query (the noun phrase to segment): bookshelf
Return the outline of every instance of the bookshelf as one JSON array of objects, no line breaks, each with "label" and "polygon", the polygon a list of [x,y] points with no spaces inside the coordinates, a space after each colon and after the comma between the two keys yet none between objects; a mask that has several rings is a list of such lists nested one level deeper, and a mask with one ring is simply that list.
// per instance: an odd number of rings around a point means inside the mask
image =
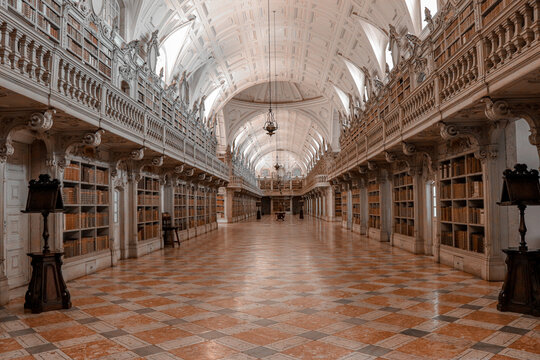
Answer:
[{"label": "bookshelf", "polygon": [[188,186],[187,190],[188,210],[188,228],[193,230],[196,226],[196,213],[195,215],[196,207],[196,191],[194,187],[192,186]]},{"label": "bookshelf", "polygon": [[209,223],[212,224],[217,222],[217,210],[216,212],[217,206],[217,195],[216,190],[211,190],[208,194],[209,203],[209,207],[208,211],[209,215]]},{"label": "bookshelf", "polygon": [[139,241],[145,241],[155,239],[160,237],[161,222],[160,217],[160,187],[158,179],[148,175],[146,175],[138,182],[137,189],[137,232]]},{"label": "bookshelf", "polygon": [[404,172],[393,175],[393,203],[394,233],[395,233],[407,236],[414,236],[415,226],[415,205],[414,192],[413,177]]},{"label": "bookshelf", "polygon": [[361,225],[361,189],[357,188],[353,188],[351,192],[352,192],[352,216],[353,226],[356,225]]},{"label": "bookshelf", "polygon": [[206,224],[205,219],[205,204],[206,202],[204,189],[199,187],[196,190],[196,227],[203,226]]},{"label": "bookshelf", "polygon": [[73,12],[68,12],[65,17],[67,23],[66,46],[67,50],[77,57],[94,70],[108,79],[111,79],[112,59],[112,49],[101,40],[99,33],[98,25],[91,21],[87,24]]},{"label": "bookshelf", "polygon": [[[446,15],[447,23],[444,29],[442,29],[434,41],[434,58],[436,66],[440,66],[453,56],[465,45],[470,42],[475,33],[474,4],[472,1],[459,9],[453,10]],[[488,0],[490,2],[494,1]]]},{"label": "bookshelf", "polygon": [[174,221],[174,226],[178,227],[178,231],[182,231],[187,229],[188,220],[187,211],[187,203],[186,199],[187,187],[185,184],[177,184],[174,188],[174,215],[173,213]]},{"label": "bookshelf", "polygon": [[62,1],[56,0],[8,0],[8,7],[13,10],[35,26],[41,32],[53,40],[59,43],[60,37],[61,14],[62,10]]},{"label": "bookshelf", "polygon": [[341,192],[341,206],[342,212],[341,210],[342,216],[342,223],[347,224],[348,218],[348,206],[347,197],[348,195],[346,190]]},{"label": "bookshelf", "polygon": [[456,157],[441,162],[440,169],[440,223],[441,245],[478,253],[484,253],[485,243],[485,218],[483,173],[481,161],[476,159],[472,153]]},{"label": "bookshelf", "polygon": [[342,217],[342,198],[341,191],[339,190],[335,190],[335,217]]},{"label": "bookshelf", "polygon": [[381,203],[380,194],[380,189],[379,185],[376,180],[370,180],[368,183],[368,216],[369,214],[368,223],[368,227],[375,229],[381,229],[381,214],[380,201]]},{"label": "bookshelf", "polygon": [[221,219],[225,217],[225,194],[221,193],[223,192],[218,192],[218,194],[216,196],[216,208],[217,216],[220,220]]},{"label": "bookshelf", "polygon": [[70,165],[65,168],[62,191],[65,205],[63,239],[65,257],[70,258],[109,249],[109,227],[110,201],[109,168],[76,161],[71,161]]}]

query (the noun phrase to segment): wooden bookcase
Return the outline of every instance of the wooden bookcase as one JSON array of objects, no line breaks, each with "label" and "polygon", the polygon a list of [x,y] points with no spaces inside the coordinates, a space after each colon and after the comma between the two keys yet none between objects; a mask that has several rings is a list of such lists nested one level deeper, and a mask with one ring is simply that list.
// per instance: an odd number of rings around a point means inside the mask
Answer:
[{"label": "wooden bookcase", "polygon": [[381,210],[380,205],[381,199],[380,188],[377,180],[370,180],[368,183],[368,224],[369,228],[377,229],[381,229]]},{"label": "wooden bookcase", "polygon": [[342,217],[342,198],[341,191],[339,190],[335,190],[335,204],[335,214],[334,214],[336,218],[338,217]]},{"label": "wooden bookcase", "polygon": [[160,187],[159,180],[153,176],[146,175],[138,182],[137,191],[137,232],[139,241],[144,241],[156,239],[161,236],[160,195]]},{"label": "wooden bookcase", "polygon": [[67,24],[66,48],[74,55],[80,59],[86,64],[100,74],[109,79],[111,78],[112,60],[112,48],[102,41],[99,31],[98,25],[91,21],[87,25],[75,12],[69,11],[65,16]]},{"label": "wooden bookcase", "polygon": [[178,227],[178,231],[187,230],[188,221],[187,200],[187,186],[184,184],[177,184],[174,188],[174,212],[173,216],[174,220],[174,226]]},{"label": "wooden bookcase", "polygon": [[65,257],[69,258],[109,249],[110,194],[109,175],[109,168],[76,161],[71,161],[70,165],[65,167],[62,192],[65,206],[63,240]]},{"label": "wooden bookcase", "polygon": [[218,193],[216,196],[216,208],[217,216],[220,220],[221,219],[225,217],[225,194],[221,193]]},{"label": "wooden bookcase", "polygon": [[357,188],[354,188],[351,190],[352,194],[352,218],[353,226],[356,225],[361,225],[361,189]]},{"label": "wooden bookcase", "polygon": [[415,202],[414,195],[415,191],[413,183],[413,177],[403,172],[393,175],[393,207],[394,229],[394,233],[395,233],[407,236],[414,236],[415,226]]},{"label": "wooden bookcase", "polygon": [[484,177],[481,162],[470,153],[441,162],[439,187],[440,201],[440,227],[441,245],[478,253],[484,253],[485,243]]},{"label": "wooden bookcase", "polygon": [[193,186],[189,186],[187,187],[188,193],[187,191],[188,209],[188,229],[192,229],[196,228],[196,191],[194,187]]},{"label": "wooden bookcase", "polygon": [[8,4],[9,8],[15,11],[31,23],[41,32],[53,40],[59,43],[60,37],[61,16],[62,8],[62,1],[56,0],[8,0]]},{"label": "wooden bookcase", "polygon": [[342,216],[342,225],[343,223],[345,227],[346,226],[348,218],[348,202],[347,200],[348,194],[347,190],[345,190],[341,192],[341,206],[342,212],[341,210]]},{"label": "wooden bookcase", "polygon": [[217,222],[217,195],[216,190],[212,190],[208,192],[209,206],[208,210],[209,218],[209,223],[212,224]]},{"label": "wooden bookcase", "polygon": [[206,224],[205,219],[205,204],[206,202],[204,189],[203,189],[199,187],[196,190],[196,226],[198,227],[203,226]]}]

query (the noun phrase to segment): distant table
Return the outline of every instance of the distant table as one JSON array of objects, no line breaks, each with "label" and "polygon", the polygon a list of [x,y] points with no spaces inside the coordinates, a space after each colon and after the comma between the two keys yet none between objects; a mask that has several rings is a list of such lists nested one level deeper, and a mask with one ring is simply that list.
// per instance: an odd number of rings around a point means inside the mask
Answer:
[{"label": "distant table", "polygon": [[285,212],[277,212],[275,213],[276,215],[276,220],[279,220],[284,221],[285,219]]}]

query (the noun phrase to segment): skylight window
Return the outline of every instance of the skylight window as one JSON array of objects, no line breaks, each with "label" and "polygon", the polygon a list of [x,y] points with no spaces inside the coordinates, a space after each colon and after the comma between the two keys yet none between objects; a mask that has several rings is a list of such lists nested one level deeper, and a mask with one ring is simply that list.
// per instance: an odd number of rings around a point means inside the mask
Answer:
[{"label": "skylight window", "polygon": [[340,89],[338,87],[334,86],[334,88],[340,99],[344,107],[346,114],[349,115],[349,97]]},{"label": "skylight window", "polygon": [[364,90],[365,80],[365,76],[364,74],[357,66],[350,62],[346,60],[344,60],[351,75],[355,83],[358,92],[360,96],[360,98],[362,98]]},{"label": "skylight window", "polygon": [[384,71],[385,61],[385,46],[387,43],[387,35],[378,28],[363,20],[359,20],[365,33],[367,38],[368,38],[376,57],[380,67],[381,71]]},{"label": "skylight window", "polygon": [[387,45],[386,50],[386,62],[388,65],[390,72],[394,67],[393,59],[392,57],[392,53],[388,47]]},{"label": "skylight window", "polygon": [[217,99],[220,93],[220,89],[219,87],[215,89],[207,96],[207,97],[204,104],[205,106],[205,115],[204,113],[205,118],[208,118]]},{"label": "skylight window", "polygon": [[177,29],[166,38],[162,45],[160,49],[160,56],[157,63],[157,72],[159,73],[162,67],[164,68],[165,80],[170,79],[171,74],[177,59],[179,56],[181,51],[186,44],[189,40],[189,32],[190,26],[184,26]]}]

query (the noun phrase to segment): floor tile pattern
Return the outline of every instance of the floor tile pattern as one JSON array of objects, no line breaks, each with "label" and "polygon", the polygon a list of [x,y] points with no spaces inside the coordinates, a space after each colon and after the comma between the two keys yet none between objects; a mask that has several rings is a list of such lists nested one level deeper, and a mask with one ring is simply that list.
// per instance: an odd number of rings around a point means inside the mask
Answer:
[{"label": "floor tile pattern", "polygon": [[0,359],[173,359],[196,360],[228,359],[232,360],[257,359],[280,360],[291,359],[356,360],[379,359],[411,360],[430,359],[458,359],[529,360],[540,359],[540,319],[513,313],[496,312],[496,299],[501,283],[491,283],[435,263],[428,257],[416,256],[343,230],[339,226],[308,219],[301,221],[289,217],[284,223],[270,219],[223,226],[217,231],[182,244],[180,248],[163,250],[135,260],[122,261],[117,266],[68,283],[73,303],[73,309],[34,315],[23,312],[23,299],[19,297],[0,309]]}]

